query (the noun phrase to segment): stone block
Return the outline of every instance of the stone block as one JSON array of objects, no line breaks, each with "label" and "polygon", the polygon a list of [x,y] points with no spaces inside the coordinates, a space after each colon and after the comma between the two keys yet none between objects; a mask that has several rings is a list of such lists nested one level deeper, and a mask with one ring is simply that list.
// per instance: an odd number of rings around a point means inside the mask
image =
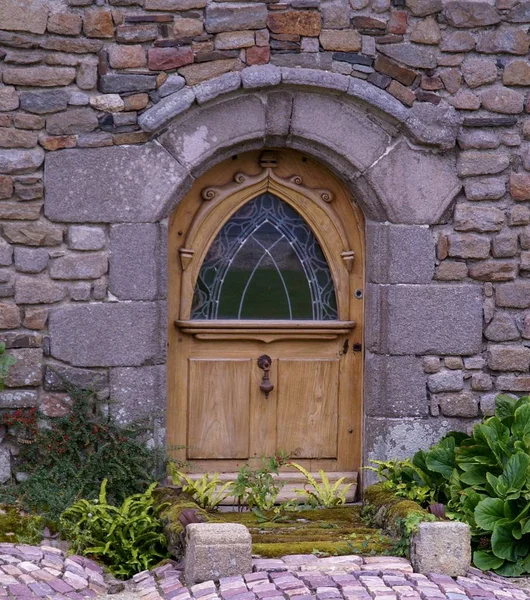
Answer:
[{"label": "stone block", "polygon": [[529,370],[530,364],[530,349],[522,345],[490,345],[488,349],[488,366],[491,370],[498,371],[509,371],[524,372]]},{"label": "stone block", "polygon": [[481,27],[495,24],[499,22],[501,18],[495,7],[486,2],[467,0],[460,0],[446,3],[444,9],[444,15],[450,25],[454,27],[461,28]]},{"label": "stone block", "polygon": [[180,164],[190,170],[204,162],[207,158],[219,152],[225,148],[230,148],[240,143],[258,139],[262,140],[265,134],[265,106],[261,99],[253,95],[236,97],[232,99],[212,104],[181,116],[172,123],[165,133],[160,136],[159,141],[177,160]]},{"label": "stone block", "polygon": [[[353,163],[358,169],[363,170],[369,166],[383,153],[390,142],[390,137],[384,130],[371,121],[357,108],[350,103],[331,97],[321,95],[297,94],[294,99],[291,126],[291,135],[320,143],[330,147]],[[314,118],[315,113],[319,115],[319,119]]]},{"label": "stone block", "polygon": [[44,162],[44,150],[38,147],[31,149],[0,149],[0,174],[20,174],[34,171]]},{"label": "stone block", "polygon": [[0,484],[6,483],[10,480],[12,476],[11,469],[11,454],[9,449],[6,445],[0,448]]},{"label": "stone block", "polygon": [[[158,220],[167,203],[186,177],[186,172],[166,151],[157,144],[148,143],[140,145],[65,150],[50,154],[46,162],[45,174],[47,184],[45,212],[52,219],[64,222],[82,223],[87,222],[146,222]],[[66,172],[75,173],[75,177],[67,178],[63,176]]]},{"label": "stone block", "polygon": [[511,283],[507,283],[497,286],[496,291],[496,305],[500,307],[511,308],[520,308],[518,309],[530,308],[530,281],[518,281]]},{"label": "stone block", "polygon": [[370,351],[384,354],[405,355],[439,354],[444,355],[468,355],[475,354],[481,350],[482,332],[482,297],[480,287],[471,285],[414,285],[380,286],[369,283],[366,296],[368,320],[367,325],[367,346]]},{"label": "stone block", "polygon": [[125,425],[134,422],[152,423],[153,420],[163,422],[165,418],[166,402],[166,369],[164,365],[115,368],[110,370],[110,396],[114,402],[110,405],[111,412],[120,423]]},{"label": "stone block", "polygon": [[238,89],[241,85],[241,75],[237,72],[230,72],[232,73],[227,73],[213,79],[203,82],[195,87],[195,96],[198,103],[201,104],[214,99],[218,96]]},{"label": "stone block", "polygon": [[44,221],[36,221],[38,222],[24,223],[16,222],[4,224],[3,229],[4,237],[10,242],[16,244],[22,244],[32,246],[54,246],[58,245],[62,242],[63,232],[60,227]]},{"label": "stone block", "polygon": [[463,371],[442,371],[429,376],[428,381],[428,385],[429,391],[433,393],[446,392],[461,391],[464,387]]},{"label": "stone block", "polygon": [[160,243],[158,225],[154,224],[125,224],[112,226],[110,232],[110,252],[109,289],[112,294],[121,300],[152,300],[158,297],[159,285],[158,286],[159,272]]},{"label": "stone block", "polygon": [[510,156],[504,152],[492,152],[470,151],[461,152],[458,158],[458,174],[461,176],[466,176],[496,174],[505,170],[510,165]]},{"label": "stone block", "polygon": [[107,74],[100,77],[99,88],[102,93],[116,93],[139,92],[148,92],[156,87],[156,76],[152,75],[136,74]]},{"label": "stone block", "polygon": [[50,278],[55,279],[71,280],[80,279],[97,279],[107,272],[108,266],[107,254],[103,252],[97,253],[74,253],[52,259],[50,265]]},{"label": "stone block", "polygon": [[48,87],[53,87],[69,85],[75,79],[76,73],[76,69],[69,67],[53,67],[45,65],[21,68],[15,67],[9,68],[5,68],[3,74],[4,83],[9,84],[23,86]]},{"label": "stone block", "polygon": [[20,316],[20,308],[16,304],[12,303],[0,303],[0,329],[14,329],[20,326],[21,321]]},{"label": "stone block", "polygon": [[266,4],[259,2],[246,3],[242,2],[233,3],[227,2],[220,3],[214,2],[208,5],[206,9],[205,28],[208,33],[218,33],[232,31],[262,29],[267,26],[267,17],[268,13]]},{"label": "stone block", "polygon": [[73,386],[85,390],[100,391],[108,387],[109,383],[109,378],[107,372],[69,367],[58,364],[48,363],[45,368],[43,382],[44,389],[47,391],[58,392],[64,392],[68,391],[68,386]]},{"label": "stone block", "polygon": [[453,258],[476,259],[483,259],[489,257],[490,249],[490,241],[488,237],[472,234],[452,234],[448,236],[449,247],[448,245],[448,255]]},{"label": "stone block", "polygon": [[519,338],[519,331],[512,316],[508,313],[499,311],[495,315],[493,319],[484,331],[484,335],[488,340],[497,342],[514,340]]},{"label": "stone block", "polygon": [[18,276],[15,283],[15,301],[19,304],[48,304],[58,302],[65,298],[66,292],[63,285],[51,281],[48,277],[43,275],[38,277],[26,276]]},{"label": "stone block", "polygon": [[506,192],[506,181],[502,178],[482,178],[480,179],[474,179],[466,181],[464,185],[466,197],[469,201],[496,200],[502,198]]},{"label": "stone block", "polygon": [[195,100],[195,94],[192,90],[185,88],[171,94],[164,98],[154,106],[150,108],[141,115],[138,120],[139,125],[147,132],[153,132],[168,124],[174,118],[188,109]]},{"label": "stone block", "polygon": [[95,303],[60,307],[50,312],[49,325],[51,344],[51,355],[59,360],[81,367],[140,366],[147,361],[154,362],[161,360],[165,346],[165,336],[161,334],[161,329],[165,330],[165,308],[157,303],[149,303],[128,302],[126,303]]},{"label": "stone block", "polygon": [[87,251],[92,250],[101,250],[106,245],[106,238],[104,229],[101,227],[96,227],[80,225],[74,225],[69,227],[68,234],[68,243],[69,249]]},{"label": "stone block", "polygon": [[15,267],[17,271],[21,271],[23,273],[39,273],[45,269],[48,265],[48,261],[49,255],[48,251],[43,248],[27,248],[15,247]]},{"label": "stone block", "polygon": [[458,231],[467,231],[488,232],[499,231],[502,227],[504,223],[504,211],[494,207],[487,206],[487,207],[472,205],[458,204],[455,210],[454,221],[454,228]]},{"label": "stone block", "polygon": [[186,532],[185,579],[187,586],[219,578],[245,574],[252,572],[252,561],[251,538],[249,531],[244,525],[236,524],[193,523],[187,526]]},{"label": "stone block", "polygon": [[0,6],[0,22],[2,26],[2,30],[15,31],[23,31],[38,34],[42,34],[45,32],[48,18],[48,6],[43,0],[3,0]]},{"label": "stone block", "polygon": [[471,533],[468,525],[454,521],[443,521],[431,523],[420,523],[417,532],[412,536],[410,558],[415,573],[421,573],[425,575],[432,573],[437,573],[451,577],[465,576],[471,564]]},{"label": "stone block", "polygon": [[370,416],[407,417],[428,415],[428,405],[426,391],[426,380],[423,370],[422,359],[414,356],[384,356],[367,353],[365,365],[365,413]]},{"label": "stone block", "polygon": [[462,417],[467,418],[476,417],[478,414],[478,402],[474,395],[470,392],[463,392],[459,393],[446,393],[432,396],[432,403],[438,404],[442,415],[449,417]]},{"label": "stone block", "polygon": [[280,68],[273,65],[264,65],[260,66],[254,66],[243,69],[241,73],[241,79],[244,88],[257,88],[274,86],[280,84],[282,76]]},{"label": "stone block", "polygon": [[0,408],[5,409],[29,408],[38,406],[38,392],[35,390],[7,390],[0,393]]},{"label": "stone block", "polygon": [[21,387],[31,387],[40,386],[42,382],[42,367],[43,351],[39,348],[23,348],[19,349],[12,349],[9,353],[17,360],[14,364],[10,366],[5,382],[6,387],[12,388]]},{"label": "stone block", "polygon": [[407,43],[396,43],[392,44],[379,45],[379,50],[382,54],[404,64],[408,67],[426,69],[432,69],[436,67],[437,63],[437,50]]},{"label": "stone block", "polygon": [[46,118],[46,128],[47,132],[53,135],[67,135],[81,133],[87,133],[91,132],[98,127],[98,121],[96,113],[92,109],[86,108],[77,108],[53,114]]},{"label": "stone block", "polygon": [[57,112],[66,109],[68,104],[69,96],[68,92],[61,90],[41,90],[43,91],[26,92],[22,92],[20,96],[21,107],[26,111],[37,114],[43,114]]},{"label": "stone block", "polygon": [[390,221],[394,223],[426,225],[437,223],[461,188],[461,184],[456,174],[453,157],[449,155],[434,155],[428,152],[411,148],[403,139],[366,171],[365,176],[385,207]]},{"label": "stone block", "polygon": [[421,226],[404,226],[368,221],[366,229],[367,261],[367,276],[369,281],[375,283],[427,283],[433,279],[435,254],[433,237],[429,228]]}]

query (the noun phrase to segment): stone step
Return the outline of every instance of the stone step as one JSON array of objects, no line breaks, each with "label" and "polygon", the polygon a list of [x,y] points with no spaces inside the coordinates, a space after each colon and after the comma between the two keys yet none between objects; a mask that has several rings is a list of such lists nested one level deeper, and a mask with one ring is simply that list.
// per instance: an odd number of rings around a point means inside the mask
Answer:
[{"label": "stone step", "polygon": [[[277,504],[291,500],[298,499],[302,502],[302,497],[296,493],[296,490],[303,489],[312,490],[313,486],[309,484],[301,472],[282,472],[278,475],[274,475],[274,479],[283,485],[282,489],[277,498]],[[358,472],[351,471],[347,472],[330,472],[326,474],[332,486],[339,478],[344,477],[343,484],[352,484],[346,495],[346,502],[351,503],[355,501],[358,481]],[[237,480],[237,472],[220,473],[219,477],[221,484]],[[223,500],[222,505],[227,506],[234,505],[236,502],[233,496],[229,496]],[[201,473],[189,473],[188,476],[193,480],[199,479],[205,474]],[[319,473],[312,472],[311,474],[319,484],[323,482]]]}]

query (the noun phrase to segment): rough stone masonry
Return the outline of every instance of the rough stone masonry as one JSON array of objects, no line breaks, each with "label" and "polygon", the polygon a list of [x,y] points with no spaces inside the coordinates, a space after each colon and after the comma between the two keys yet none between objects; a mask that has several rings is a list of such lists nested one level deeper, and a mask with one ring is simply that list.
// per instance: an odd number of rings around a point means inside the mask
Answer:
[{"label": "rough stone masonry", "polygon": [[[68,404],[64,380],[118,400],[113,409],[121,420],[150,419],[155,440],[163,439],[165,404],[165,282],[164,241],[167,214],[159,206],[180,181],[194,177],[200,150],[192,157],[179,154],[178,130],[195,119],[199,130],[203,113],[220,95],[242,94],[245,112],[224,113],[216,104],[218,128],[237,133],[238,115],[256,113],[255,126],[268,128],[261,140],[309,139],[308,121],[317,122],[328,113],[303,93],[287,111],[290,90],[324,89],[344,122],[344,134],[385,114],[388,122],[363,150],[337,144],[337,155],[358,151],[358,167],[379,197],[394,191],[401,204],[389,204],[385,213],[367,212],[367,322],[382,309],[378,327],[386,327],[385,343],[368,327],[366,370],[367,455],[404,455],[438,439],[443,430],[468,427],[478,416],[491,413],[496,392],[530,393],[530,70],[529,53],[530,0],[303,0],[231,2],[220,0],[0,0],[0,338],[17,359],[0,396],[0,410],[38,406],[47,415],[63,414]],[[141,200],[112,204],[106,184],[123,179]],[[0,482],[10,478],[10,457],[15,448],[0,444]],[[268,114],[258,112],[264,97],[243,95],[276,86],[278,92],[267,97]],[[439,210],[429,205],[432,181],[444,199]],[[340,104],[349,95],[362,107],[350,113]],[[157,135],[174,121],[174,130]]]}]

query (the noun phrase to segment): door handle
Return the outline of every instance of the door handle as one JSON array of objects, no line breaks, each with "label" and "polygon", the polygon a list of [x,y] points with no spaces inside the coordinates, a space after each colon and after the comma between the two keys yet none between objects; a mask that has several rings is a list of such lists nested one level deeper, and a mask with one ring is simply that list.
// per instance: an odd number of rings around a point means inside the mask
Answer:
[{"label": "door handle", "polygon": [[260,389],[265,395],[266,400],[274,388],[274,385],[270,381],[270,371],[272,363],[272,359],[267,355],[265,354],[260,356],[257,360],[257,364],[260,369],[263,370],[263,374],[262,381],[260,385]]}]

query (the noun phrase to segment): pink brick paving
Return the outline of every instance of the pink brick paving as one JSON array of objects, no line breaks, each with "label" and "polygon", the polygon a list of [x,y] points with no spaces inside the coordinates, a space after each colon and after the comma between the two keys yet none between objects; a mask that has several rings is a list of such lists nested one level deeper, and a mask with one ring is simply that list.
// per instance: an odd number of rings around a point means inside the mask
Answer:
[{"label": "pink brick paving", "polygon": [[180,580],[180,572],[174,564],[167,564],[150,572],[146,571],[133,577],[140,600],[354,600],[488,600],[529,599],[530,595],[506,580],[493,575],[488,576],[475,569],[471,569],[466,577],[460,577],[455,580],[447,576],[432,574],[428,576],[413,573],[410,563],[405,559],[394,557],[361,557],[355,556],[320,558],[312,555],[285,556],[281,559],[254,559],[254,572],[247,575],[223,578],[219,582],[209,581],[186,588]]}]

